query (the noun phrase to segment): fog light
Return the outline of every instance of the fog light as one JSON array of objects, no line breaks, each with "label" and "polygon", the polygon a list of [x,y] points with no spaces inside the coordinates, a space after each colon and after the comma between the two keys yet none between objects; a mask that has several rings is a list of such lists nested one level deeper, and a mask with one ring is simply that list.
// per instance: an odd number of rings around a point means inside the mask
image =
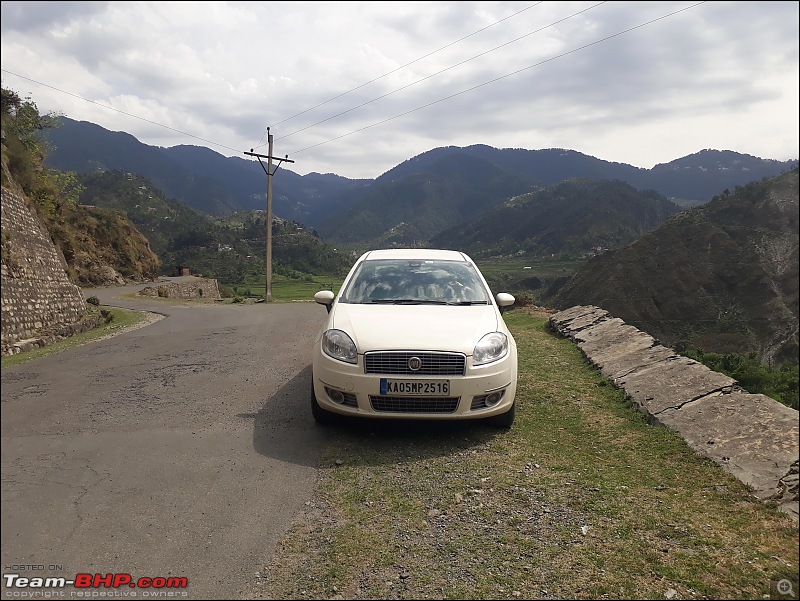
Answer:
[{"label": "fog light", "polygon": [[490,394],[486,397],[484,402],[486,407],[492,407],[498,404],[504,395],[504,391],[495,392]]},{"label": "fog light", "polygon": [[325,389],[328,396],[332,401],[338,404],[342,404],[345,400],[342,392],[338,390],[327,387]]}]

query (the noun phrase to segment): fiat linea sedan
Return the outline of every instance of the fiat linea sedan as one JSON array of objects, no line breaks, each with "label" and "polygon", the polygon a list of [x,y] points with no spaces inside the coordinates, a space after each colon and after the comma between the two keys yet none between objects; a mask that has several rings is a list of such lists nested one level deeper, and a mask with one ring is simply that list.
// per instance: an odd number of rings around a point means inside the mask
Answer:
[{"label": "fiat linea sedan", "polygon": [[417,419],[484,419],[496,426],[510,428],[514,421],[517,378],[517,347],[501,313],[516,300],[511,295],[502,293],[493,298],[486,281],[473,261],[461,251],[424,249],[368,251],[358,259],[343,283],[338,295],[326,290],[315,293],[315,302],[325,305],[329,314],[314,344],[311,401],[312,414],[317,422],[328,422],[335,414],[374,418]]}]

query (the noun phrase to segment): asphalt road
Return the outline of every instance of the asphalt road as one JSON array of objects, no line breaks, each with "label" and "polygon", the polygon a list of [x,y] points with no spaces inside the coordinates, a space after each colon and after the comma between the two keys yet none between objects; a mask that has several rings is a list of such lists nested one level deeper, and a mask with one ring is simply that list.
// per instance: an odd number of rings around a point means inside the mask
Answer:
[{"label": "asphalt road", "polygon": [[[76,573],[129,574],[134,578],[182,576],[188,578],[187,599],[237,598],[267,561],[277,542],[303,510],[316,480],[316,460],[326,440],[326,431],[314,425],[309,406],[311,343],[326,314],[324,308],[314,303],[193,306],[112,298],[132,288],[85,291],[105,304],[158,311],[167,317],[146,327],[2,370],[2,572],[32,577],[74,577]],[[143,589],[118,589],[117,593],[143,596]]]}]

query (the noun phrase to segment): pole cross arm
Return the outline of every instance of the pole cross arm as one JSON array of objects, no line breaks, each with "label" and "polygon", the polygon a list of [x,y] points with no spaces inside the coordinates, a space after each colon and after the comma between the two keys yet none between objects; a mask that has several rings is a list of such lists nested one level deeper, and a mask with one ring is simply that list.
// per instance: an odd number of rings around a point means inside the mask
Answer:
[{"label": "pole cross arm", "polygon": [[[288,155],[284,158],[273,157],[253,152],[251,148],[251,152],[244,152],[245,155],[252,156],[256,157],[261,165],[263,169],[268,176],[274,175],[282,162],[294,163],[296,161],[288,159]],[[274,170],[270,173],[261,160],[263,158],[271,159],[273,161],[277,161],[279,165],[276,165]]]}]

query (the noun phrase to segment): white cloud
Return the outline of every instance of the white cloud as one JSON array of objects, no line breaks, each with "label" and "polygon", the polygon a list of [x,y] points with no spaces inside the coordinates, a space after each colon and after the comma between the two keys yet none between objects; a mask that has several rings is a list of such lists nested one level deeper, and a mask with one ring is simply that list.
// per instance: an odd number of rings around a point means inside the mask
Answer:
[{"label": "white cloud", "polygon": [[43,112],[51,111],[133,135],[148,145],[196,144],[236,157],[259,144],[267,126],[272,126],[276,155],[290,154],[296,173],[331,172],[348,177],[375,177],[416,154],[441,146],[483,144],[503,148],[569,148],[607,160],[648,168],[709,147],[782,160],[798,158],[798,2],[558,2],[29,2],[3,1],[2,6],[2,85],[32,98]]}]

